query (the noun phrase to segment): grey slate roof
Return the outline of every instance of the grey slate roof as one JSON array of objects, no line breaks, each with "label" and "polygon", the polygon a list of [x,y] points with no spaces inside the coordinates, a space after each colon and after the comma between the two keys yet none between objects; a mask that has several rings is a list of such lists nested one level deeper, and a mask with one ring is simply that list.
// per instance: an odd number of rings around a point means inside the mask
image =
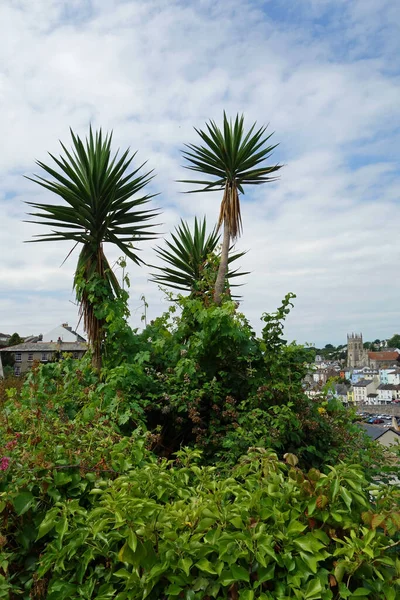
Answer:
[{"label": "grey slate roof", "polygon": [[1,348],[1,352],[48,352],[62,352],[87,351],[87,344],[82,342],[63,342],[59,343],[55,342],[38,342],[36,343],[24,343],[2,349]]},{"label": "grey slate roof", "polygon": [[398,390],[400,389],[400,385],[392,384],[380,384],[377,389],[380,390]]},{"label": "grey slate roof", "polygon": [[344,384],[339,384],[341,383],[337,384],[336,383],[335,390],[338,395],[342,395],[346,396],[348,391],[348,389],[346,385]]},{"label": "grey slate roof", "polygon": [[358,382],[354,384],[353,383],[353,387],[365,387],[374,382],[371,380],[365,380],[363,379]]},{"label": "grey slate roof", "polygon": [[367,434],[372,440],[376,440],[378,439],[384,434],[388,431],[392,431],[399,436],[400,436],[400,432],[399,432],[392,428],[384,428],[377,425],[373,425],[365,423],[360,423],[359,425],[364,429]]}]

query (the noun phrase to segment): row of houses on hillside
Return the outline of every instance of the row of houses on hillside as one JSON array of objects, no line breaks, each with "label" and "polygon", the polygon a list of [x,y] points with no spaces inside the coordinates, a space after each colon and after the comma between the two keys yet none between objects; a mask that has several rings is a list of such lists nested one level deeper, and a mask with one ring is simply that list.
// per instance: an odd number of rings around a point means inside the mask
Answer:
[{"label": "row of houses on hillside", "polygon": [[357,368],[349,367],[342,367],[338,361],[320,361],[314,365],[305,382],[306,393],[310,396],[319,395],[323,387],[329,380],[336,381],[332,387],[335,396],[344,403],[357,404],[389,404],[393,402],[400,402],[400,352],[389,350],[388,352],[368,353],[374,356],[370,365]]}]

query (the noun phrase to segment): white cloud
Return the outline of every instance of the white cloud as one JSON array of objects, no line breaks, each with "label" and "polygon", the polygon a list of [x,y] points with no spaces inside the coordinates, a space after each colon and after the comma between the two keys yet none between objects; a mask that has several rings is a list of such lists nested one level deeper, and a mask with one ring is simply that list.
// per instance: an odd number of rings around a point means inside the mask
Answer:
[{"label": "white cloud", "polygon": [[[70,248],[66,245],[21,244],[41,229],[21,222],[26,210],[22,200],[34,201],[45,195],[21,176],[35,171],[34,159],[45,159],[46,151],[58,151],[58,139],[68,140],[69,125],[84,135],[90,122],[114,130],[115,146],[129,146],[158,173],[152,188],[162,194],[154,201],[164,209],[162,231],[169,232],[181,217],[207,214],[211,225],[218,215],[219,194],[185,196],[176,180],[183,176],[179,151],[184,143],[197,140],[192,126],[202,126],[208,118],[220,119],[224,108],[232,114],[243,110],[248,121],[268,122],[280,144],[275,159],[286,163],[280,182],[257,189],[243,199],[244,234],[238,245],[250,250],[242,262],[244,269],[252,271],[243,290],[243,308],[257,326],[260,313],[274,308],[288,290],[298,293],[295,310],[288,320],[287,335],[300,341],[343,342],[348,329],[363,330],[365,338],[389,336],[398,328],[397,298],[400,290],[395,266],[398,262],[399,172],[393,156],[399,141],[400,83],[395,69],[397,36],[394,27],[397,9],[393,3],[374,0],[336,3],[318,0],[309,3],[310,13],[303,6],[281,14],[274,3],[238,2],[181,2],[170,0],[93,2],[50,0],[3,0],[0,9],[0,51],[4,58],[0,70],[0,120],[3,142],[0,158],[0,330],[30,332],[48,329],[76,314],[71,290],[74,256],[60,270],[59,266]],[[137,310],[143,292],[150,303],[150,317],[162,309],[162,294],[148,280],[148,272],[132,266],[132,309]],[[153,263],[155,254],[148,243],[142,257]],[[140,310],[132,313],[132,323],[140,325]],[[119,254],[110,250],[111,261]]]}]

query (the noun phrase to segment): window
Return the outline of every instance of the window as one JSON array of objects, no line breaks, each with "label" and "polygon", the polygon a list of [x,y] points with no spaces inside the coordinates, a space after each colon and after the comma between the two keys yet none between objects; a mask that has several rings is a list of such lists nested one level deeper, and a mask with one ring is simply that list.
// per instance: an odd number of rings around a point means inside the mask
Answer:
[{"label": "window", "polygon": [[79,354],[76,350],[73,354],[73,358],[76,359],[80,358],[79,357]]},{"label": "window", "polygon": [[22,360],[22,356],[21,352],[17,352],[16,354],[15,352],[15,362],[21,362]]},{"label": "window", "polygon": [[46,362],[48,361],[48,353],[44,352],[42,354],[41,361]]},{"label": "window", "polygon": [[31,361],[29,362],[33,361],[33,353],[28,353],[28,361]]},{"label": "window", "polygon": [[19,366],[15,366],[14,369],[14,375],[16,376],[20,376],[21,372],[21,367]]}]

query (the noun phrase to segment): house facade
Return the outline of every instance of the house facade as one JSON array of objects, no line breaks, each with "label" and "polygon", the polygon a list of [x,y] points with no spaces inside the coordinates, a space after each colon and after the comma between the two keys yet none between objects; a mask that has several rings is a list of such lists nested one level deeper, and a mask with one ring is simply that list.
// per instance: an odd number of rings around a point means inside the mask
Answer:
[{"label": "house facade", "polygon": [[1,349],[1,353],[12,353],[14,356],[14,374],[18,376],[28,372],[35,362],[45,363],[54,361],[65,353],[70,353],[76,359],[81,358],[87,350],[87,344],[83,342],[73,342],[45,342],[23,343],[7,348]]},{"label": "house facade", "polygon": [[353,385],[354,401],[355,404],[362,404],[375,403],[377,402],[372,402],[372,398],[368,399],[368,395],[376,393],[376,385],[374,381],[368,380],[362,380],[357,383]]}]

